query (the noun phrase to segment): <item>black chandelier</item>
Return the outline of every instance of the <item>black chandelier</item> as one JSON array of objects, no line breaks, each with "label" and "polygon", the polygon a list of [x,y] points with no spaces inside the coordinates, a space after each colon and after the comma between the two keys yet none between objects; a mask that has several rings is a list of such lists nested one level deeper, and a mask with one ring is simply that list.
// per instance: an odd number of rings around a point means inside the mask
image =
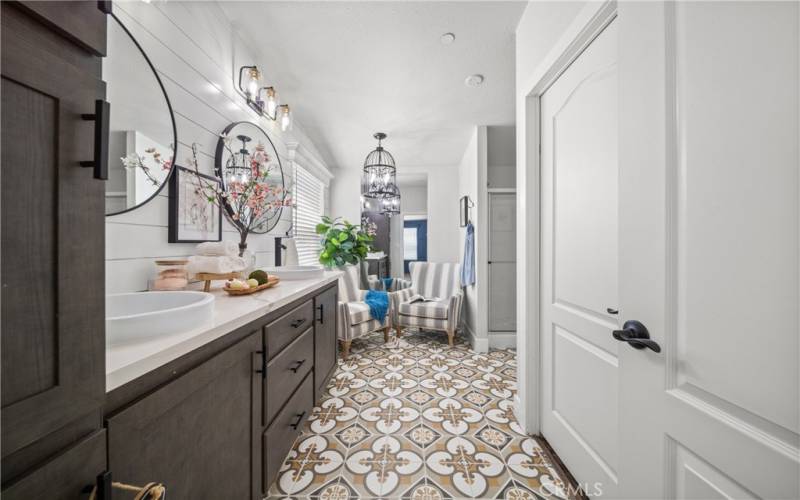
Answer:
[{"label": "black chandelier", "polygon": [[248,183],[252,170],[250,166],[250,153],[247,148],[247,143],[253,140],[249,137],[244,135],[237,135],[236,139],[241,141],[241,148],[230,156],[227,161],[225,166],[224,181],[226,188],[229,186],[243,185]]},{"label": "black chandelier", "polygon": [[380,200],[381,208],[380,212],[390,217],[400,213],[401,195],[399,189],[396,185],[393,185],[389,188],[393,191],[393,195],[387,197]]},{"label": "black chandelier", "polygon": [[397,197],[399,207],[399,190],[396,184],[396,172],[395,161],[391,154],[382,147],[381,141],[386,138],[386,133],[378,132],[373,135],[378,141],[378,147],[368,154],[364,162],[361,184],[361,196],[365,198],[382,200]]}]

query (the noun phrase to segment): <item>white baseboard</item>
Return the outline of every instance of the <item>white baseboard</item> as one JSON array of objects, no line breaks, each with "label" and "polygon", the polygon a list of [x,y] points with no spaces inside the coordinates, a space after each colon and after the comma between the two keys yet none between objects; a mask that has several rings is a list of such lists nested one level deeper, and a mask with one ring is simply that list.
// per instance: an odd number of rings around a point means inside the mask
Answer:
[{"label": "white baseboard", "polygon": [[489,346],[489,342],[487,338],[479,338],[469,326],[468,324],[464,323],[462,325],[462,331],[468,338],[473,350],[477,352],[483,353],[488,352]]},{"label": "white baseboard", "polygon": [[495,333],[489,332],[488,345],[491,348],[502,349],[515,348],[517,341],[516,333],[510,332]]},{"label": "white baseboard", "polygon": [[527,424],[524,413],[521,400],[518,394],[515,394],[513,398],[513,405],[512,410],[514,415],[518,422],[526,433],[531,434],[527,428]]}]

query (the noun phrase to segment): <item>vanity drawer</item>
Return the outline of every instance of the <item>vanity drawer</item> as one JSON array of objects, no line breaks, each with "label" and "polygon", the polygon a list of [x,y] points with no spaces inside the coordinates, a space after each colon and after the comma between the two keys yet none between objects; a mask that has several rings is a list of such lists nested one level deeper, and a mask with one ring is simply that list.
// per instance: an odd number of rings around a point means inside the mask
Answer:
[{"label": "vanity drawer", "polygon": [[312,370],[314,362],[314,333],[312,328],[308,328],[301,336],[296,339],[271,360],[267,366],[267,377],[264,385],[265,417],[265,424],[269,424],[307,374]]},{"label": "vanity drawer", "polygon": [[312,302],[309,300],[266,326],[266,342],[268,358],[269,360],[279,353],[286,346],[312,326],[313,320],[313,309]]},{"label": "vanity drawer", "polygon": [[286,405],[275,418],[272,424],[263,435],[263,452],[264,474],[262,492],[266,494],[271,484],[276,478],[278,471],[291,448],[295,439],[300,433],[306,420],[312,412],[313,406],[313,376],[309,373],[305,379]]}]

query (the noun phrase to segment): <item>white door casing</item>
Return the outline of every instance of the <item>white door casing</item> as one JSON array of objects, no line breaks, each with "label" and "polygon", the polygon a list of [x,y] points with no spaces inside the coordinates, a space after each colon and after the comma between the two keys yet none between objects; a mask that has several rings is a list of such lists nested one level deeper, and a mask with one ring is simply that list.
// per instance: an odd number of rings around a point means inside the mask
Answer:
[{"label": "white door casing", "polygon": [[660,354],[619,344],[620,390],[619,495],[630,498],[800,498],[799,386],[800,268],[798,183],[800,99],[800,5],[796,2],[626,2],[619,5],[620,86],[619,257],[620,320],[639,319],[662,348]]},{"label": "white door casing", "polygon": [[618,326],[613,310],[618,309],[617,202],[618,137],[617,132],[617,20],[610,23],[561,74],[540,97],[541,235],[540,341],[541,345],[541,431],[589,495],[602,495],[612,498],[617,494],[618,440],[618,344],[609,333]]}]

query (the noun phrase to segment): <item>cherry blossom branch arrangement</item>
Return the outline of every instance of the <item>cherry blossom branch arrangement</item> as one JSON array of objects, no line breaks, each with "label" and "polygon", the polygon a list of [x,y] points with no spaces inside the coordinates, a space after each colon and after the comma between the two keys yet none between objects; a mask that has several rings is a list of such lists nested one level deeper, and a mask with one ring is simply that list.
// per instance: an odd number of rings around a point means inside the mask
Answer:
[{"label": "cherry blossom branch arrangement", "polygon": [[[220,183],[212,182],[199,175],[194,176],[197,180],[196,191],[211,203],[215,204],[225,210],[234,226],[240,234],[240,257],[245,253],[247,237],[252,230],[269,225],[275,218],[280,216],[282,207],[292,206],[293,202],[289,190],[273,181],[270,176],[277,165],[266,151],[264,143],[258,143],[246,166],[245,175],[230,179],[220,179]],[[192,146],[192,157],[187,160],[193,167],[196,173],[200,174],[197,153],[197,146],[196,142]],[[231,158],[235,158],[231,145],[233,139],[221,133],[224,147]]]},{"label": "cherry blossom branch arrangement", "polygon": [[[124,167],[129,170],[136,169],[140,169],[152,185],[156,187],[160,186],[163,181],[159,181],[153,174],[150,167],[146,164],[147,157],[144,155],[140,155],[134,152],[129,154],[125,157],[121,158]],[[160,151],[159,153],[155,147],[145,149],[145,153],[152,156],[153,163],[163,171],[169,171],[172,166],[172,159],[163,160]],[[170,145],[170,150],[174,152],[172,145]]]}]

